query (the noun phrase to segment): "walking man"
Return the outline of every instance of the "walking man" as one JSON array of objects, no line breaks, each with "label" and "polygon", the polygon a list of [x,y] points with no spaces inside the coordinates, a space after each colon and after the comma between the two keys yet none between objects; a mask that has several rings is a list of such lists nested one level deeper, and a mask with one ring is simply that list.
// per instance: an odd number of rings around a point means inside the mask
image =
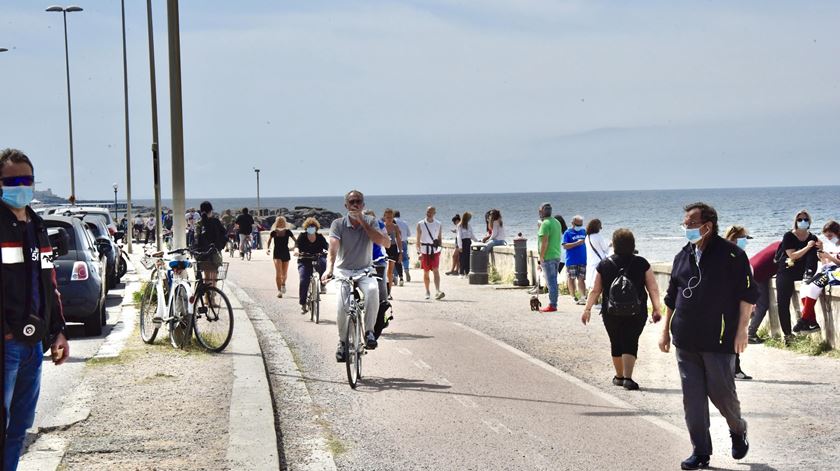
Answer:
[{"label": "walking man", "polygon": [[3,399],[2,422],[4,426],[3,455],[3,470],[14,471],[17,467],[27,429],[33,425],[36,406],[39,398],[43,352],[50,346],[55,365],[63,364],[70,355],[69,347],[64,331],[65,326],[60,297],[57,290],[52,248],[42,219],[29,207],[34,193],[34,168],[28,157],[19,150],[5,149],[0,152],[0,178],[2,182],[2,201],[0,207],[0,311],[2,315],[2,329],[0,337],[4,359],[3,366]]},{"label": "walking man", "polygon": [[401,217],[401,212],[397,209],[394,213],[395,221],[400,231],[400,235],[402,243],[401,252],[402,250],[402,258],[401,262],[397,264],[397,274],[399,278],[399,286],[403,286],[404,280],[410,283],[410,261],[408,251],[408,238],[411,236],[410,227]]},{"label": "walking man", "polygon": [[[328,282],[336,269],[340,276],[350,278],[361,274],[366,270],[370,270],[372,265],[373,244],[375,243],[387,249],[390,245],[390,238],[380,231],[375,217],[364,215],[364,196],[359,190],[352,190],[345,195],[345,207],[348,211],[347,215],[332,222],[330,230],[327,268],[321,279],[324,283]],[[357,284],[364,294],[365,310],[365,340],[366,348],[371,350],[376,348],[378,344],[374,334],[374,330],[379,306],[379,289],[377,281],[374,277],[362,277]],[[348,285],[342,283],[341,290],[337,296],[337,325],[340,338],[336,353],[336,362],[344,362],[346,358],[347,332],[347,307],[345,303],[350,294]]]},{"label": "walking man", "polygon": [[[575,215],[572,221],[572,227],[568,228],[563,235],[563,246],[566,250],[566,257],[565,266],[567,271],[568,285],[569,292],[575,300],[578,305],[586,305],[585,285],[586,269],[586,249],[584,245],[586,237],[586,232],[583,226],[583,217],[580,215]],[[580,296],[577,295],[576,286],[580,291]]]},{"label": "walking man", "polygon": [[709,399],[725,418],[730,430],[733,459],[743,459],[748,452],[747,423],[742,417],[734,380],[735,354],[743,352],[747,345],[747,327],[757,292],[748,259],[744,251],[718,235],[718,216],[714,208],[704,203],[694,203],[685,207],[683,226],[688,243],[675,257],[665,303],[667,307],[666,320],[659,344],[661,351],[669,353],[672,333],[682,385],[685,418],[693,448],[693,454],[680,464],[682,470],[693,470],[708,467],[712,451],[708,405]]},{"label": "walking man", "polygon": [[429,271],[433,272],[436,292],[435,299],[440,301],[446,295],[440,289],[440,278],[439,267],[442,236],[442,224],[434,218],[436,212],[436,208],[429,206],[426,211],[426,217],[418,222],[416,229],[417,234],[416,241],[417,253],[420,255],[421,267],[424,273],[425,299],[430,299],[430,278]]},{"label": "walking man", "polygon": [[539,215],[542,221],[538,232],[539,256],[540,266],[545,276],[548,287],[549,295],[549,305],[540,309],[540,312],[553,312],[557,311],[558,294],[558,284],[557,280],[560,263],[562,230],[560,224],[556,219],[552,217],[552,206],[548,203],[544,203],[538,208]]}]

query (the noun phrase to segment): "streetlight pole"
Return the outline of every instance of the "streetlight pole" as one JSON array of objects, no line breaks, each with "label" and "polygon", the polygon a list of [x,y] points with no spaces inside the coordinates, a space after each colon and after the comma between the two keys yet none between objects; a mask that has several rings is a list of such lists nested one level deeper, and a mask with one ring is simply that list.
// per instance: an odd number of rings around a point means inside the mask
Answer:
[{"label": "streetlight pole", "polygon": [[51,6],[45,10],[48,12],[63,12],[65,51],[66,79],[67,91],[68,113],[69,142],[70,160],[71,194],[69,199],[71,204],[75,204],[76,199],[75,186],[74,161],[72,121],[71,99],[70,86],[69,63],[69,53],[67,29],[66,13],[79,12],[83,11],[82,7],[74,6],[63,7],[59,6]]},{"label": "streetlight pole", "polygon": [[[126,211],[127,219],[131,221],[132,213],[131,180],[130,149],[129,116],[128,85],[127,72],[126,26],[125,25],[125,1],[121,0],[122,41],[123,55],[124,89],[124,110],[125,130],[126,174],[126,196],[127,202]],[[129,254],[133,254],[131,238],[129,238],[127,245],[127,250]],[[160,241],[160,230],[155,231],[157,240]],[[158,241],[158,249],[161,247]]]},{"label": "streetlight pole", "polygon": [[114,197],[114,206],[115,204],[114,212],[114,216],[115,220],[119,221],[118,216],[118,204],[117,195],[118,189],[118,185],[115,181],[115,183],[113,183]]},{"label": "streetlight pole", "polygon": [[256,174],[256,178],[257,200],[257,215],[259,218],[260,214],[260,181],[259,177],[260,173],[260,169],[256,168],[254,168],[254,170]]},{"label": "streetlight pole", "polygon": [[[160,162],[159,153],[158,121],[157,110],[155,60],[153,27],[152,0],[147,0],[147,19],[150,69],[151,103],[152,127],[152,146],[153,174],[155,209],[157,214],[161,214]],[[159,235],[156,241],[158,250],[161,250],[161,238]]]},{"label": "streetlight pole", "polygon": [[177,248],[186,246],[185,207],[184,146],[182,100],[181,62],[180,51],[179,14],[178,0],[167,0],[167,10],[169,62],[170,108],[171,143],[173,202],[174,221],[173,228],[173,242]]}]

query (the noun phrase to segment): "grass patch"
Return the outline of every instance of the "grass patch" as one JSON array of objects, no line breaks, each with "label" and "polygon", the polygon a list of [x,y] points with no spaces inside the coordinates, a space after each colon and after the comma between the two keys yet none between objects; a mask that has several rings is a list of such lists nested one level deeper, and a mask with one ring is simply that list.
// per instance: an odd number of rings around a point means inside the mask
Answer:
[{"label": "grass patch", "polygon": [[117,356],[113,357],[92,357],[86,361],[86,364],[92,367],[118,365],[124,365],[133,361],[137,356],[139,352],[135,350],[125,349]]},{"label": "grass patch", "polygon": [[133,292],[132,295],[133,303],[139,307],[142,301],[142,296],[150,286],[148,281],[143,281],[145,282],[141,282],[139,289]]},{"label": "grass patch", "polygon": [[490,265],[488,272],[488,279],[489,283],[494,284],[500,283],[502,279],[501,280],[501,276],[495,266]]},{"label": "grass patch", "polygon": [[342,441],[336,437],[332,431],[331,426],[325,419],[319,417],[316,421],[323,429],[325,434],[325,439],[330,450],[333,456],[338,456],[347,452],[348,450],[347,446]]},{"label": "grass patch", "polygon": [[840,351],[832,349],[829,343],[823,340],[817,335],[809,335],[795,336],[791,341],[786,344],[782,338],[772,337],[767,327],[762,327],[757,332],[757,336],[763,339],[766,346],[790,351],[811,356],[824,356],[832,358],[840,358]]},{"label": "grass patch", "polygon": [[161,380],[176,378],[176,376],[174,375],[159,372],[152,376],[149,376],[145,378],[140,382],[144,383],[149,383]]}]

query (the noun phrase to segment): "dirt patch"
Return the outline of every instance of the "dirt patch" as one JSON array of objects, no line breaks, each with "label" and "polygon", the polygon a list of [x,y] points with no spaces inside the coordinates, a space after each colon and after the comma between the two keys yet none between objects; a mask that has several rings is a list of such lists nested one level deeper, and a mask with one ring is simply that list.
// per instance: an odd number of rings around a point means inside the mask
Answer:
[{"label": "dirt patch", "polygon": [[183,470],[228,469],[226,458],[228,443],[229,406],[233,380],[232,357],[224,354],[209,354],[197,348],[190,348],[184,351],[172,349],[163,330],[154,345],[144,344],[135,330],[119,357],[108,359],[93,359],[89,361],[84,382],[92,393],[90,418],[63,433],[71,442],[60,469],[75,470],[133,470],[138,469]]}]

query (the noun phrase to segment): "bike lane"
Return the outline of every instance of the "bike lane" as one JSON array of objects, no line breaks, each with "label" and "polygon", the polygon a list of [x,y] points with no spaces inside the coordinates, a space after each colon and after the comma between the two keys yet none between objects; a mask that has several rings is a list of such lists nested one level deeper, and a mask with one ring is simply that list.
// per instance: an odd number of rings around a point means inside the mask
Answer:
[{"label": "bike lane", "polygon": [[[355,392],[347,384],[344,366],[333,359],[337,337],[335,322],[335,297],[332,289],[323,299],[320,326],[299,313],[295,264],[291,263],[285,298],[277,299],[272,264],[262,252],[250,262],[233,261],[231,277],[265,311],[292,351],[319,418],[320,429],[339,469],[603,469],[674,469],[691,447],[674,427],[645,414],[629,404],[580,381],[489,336],[441,316],[447,302],[422,301],[422,285],[415,282],[394,290],[395,322],[382,336],[379,348],[364,357],[364,378]],[[296,404],[276,404],[282,408],[294,408]]]}]

